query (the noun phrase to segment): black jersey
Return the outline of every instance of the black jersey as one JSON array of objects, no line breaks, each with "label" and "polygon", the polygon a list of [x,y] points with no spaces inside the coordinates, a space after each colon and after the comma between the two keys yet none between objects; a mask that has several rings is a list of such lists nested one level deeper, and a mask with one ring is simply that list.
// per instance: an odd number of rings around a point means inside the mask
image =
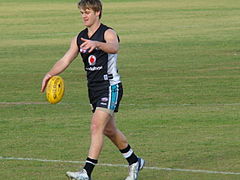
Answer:
[{"label": "black jersey", "polygon": [[80,45],[84,42],[80,39],[82,38],[96,41],[105,42],[106,42],[104,38],[105,31],[112,28],[106,26],[106,25],[101,24],[99,28],[96,31],[91,37],[88,37],[88,30],[87,28],[80,32],[77,38],[77,44],[79,48],[79,51],[83,60],[84,64],[85,70],[87,73],[88,87],[104,87],[117,84],[121,82],[120,79],[120,75],[118,74],[117,63],[117,54],[109,54],[99,49],[95,49],[90,53],[87,52],[89,51],[83,51],[80,47]]}]

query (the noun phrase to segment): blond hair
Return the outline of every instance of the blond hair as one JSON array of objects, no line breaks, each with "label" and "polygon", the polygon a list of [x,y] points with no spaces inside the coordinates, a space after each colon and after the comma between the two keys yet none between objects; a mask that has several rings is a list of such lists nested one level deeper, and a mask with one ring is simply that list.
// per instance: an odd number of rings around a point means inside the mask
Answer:
[{"label": "blond hair", "polygon": [[78,3],[78,7],[79,9],[81,8],[85,10],[87,9],[91,9],[95,12],[100,12],[99,19],[101,18],[102,14],[102,5],[101,0],[82,0]]}]

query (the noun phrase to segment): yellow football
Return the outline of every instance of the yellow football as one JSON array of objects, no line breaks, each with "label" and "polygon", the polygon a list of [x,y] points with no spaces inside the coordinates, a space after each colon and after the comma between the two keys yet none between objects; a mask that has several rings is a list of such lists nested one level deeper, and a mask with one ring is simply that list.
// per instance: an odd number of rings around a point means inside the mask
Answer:
[{"label": "yellow football", "polygon": [[50,104],[55,104],[61,101],[63,97],[64,93],[64,82],[63,78],[62,78],[59,76],[54,76],[50,78],[47,84],[46,91],[46,95],[48,102],[52,103]]}]

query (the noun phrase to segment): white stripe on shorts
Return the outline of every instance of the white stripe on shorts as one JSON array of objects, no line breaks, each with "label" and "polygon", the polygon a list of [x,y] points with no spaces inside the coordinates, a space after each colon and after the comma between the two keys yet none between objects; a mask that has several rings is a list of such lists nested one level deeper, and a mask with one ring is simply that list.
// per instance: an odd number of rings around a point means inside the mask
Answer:
[{"label": "white stripe on shorts", "polygon": [[108,109],[110,109],[111,103],[111,86],[109,86],[109,91],[108,104]]}]

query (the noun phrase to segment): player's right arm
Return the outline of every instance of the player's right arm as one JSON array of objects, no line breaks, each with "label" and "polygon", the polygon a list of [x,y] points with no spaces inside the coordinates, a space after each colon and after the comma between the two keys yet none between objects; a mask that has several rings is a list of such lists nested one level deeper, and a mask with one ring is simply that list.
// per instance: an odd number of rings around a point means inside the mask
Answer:
[{"label": "player's right arm", "polygon": [[77,36],[72,39],[70,47],[63,57],[55,63],[55,64],[52,68],[44,77],[42,81],[41,93],[42,91],[43,93],[45,89],[48,81],[51,77],[59,74],[63,72],[71,63],[77,56],[79,52],[77,44]]}]

